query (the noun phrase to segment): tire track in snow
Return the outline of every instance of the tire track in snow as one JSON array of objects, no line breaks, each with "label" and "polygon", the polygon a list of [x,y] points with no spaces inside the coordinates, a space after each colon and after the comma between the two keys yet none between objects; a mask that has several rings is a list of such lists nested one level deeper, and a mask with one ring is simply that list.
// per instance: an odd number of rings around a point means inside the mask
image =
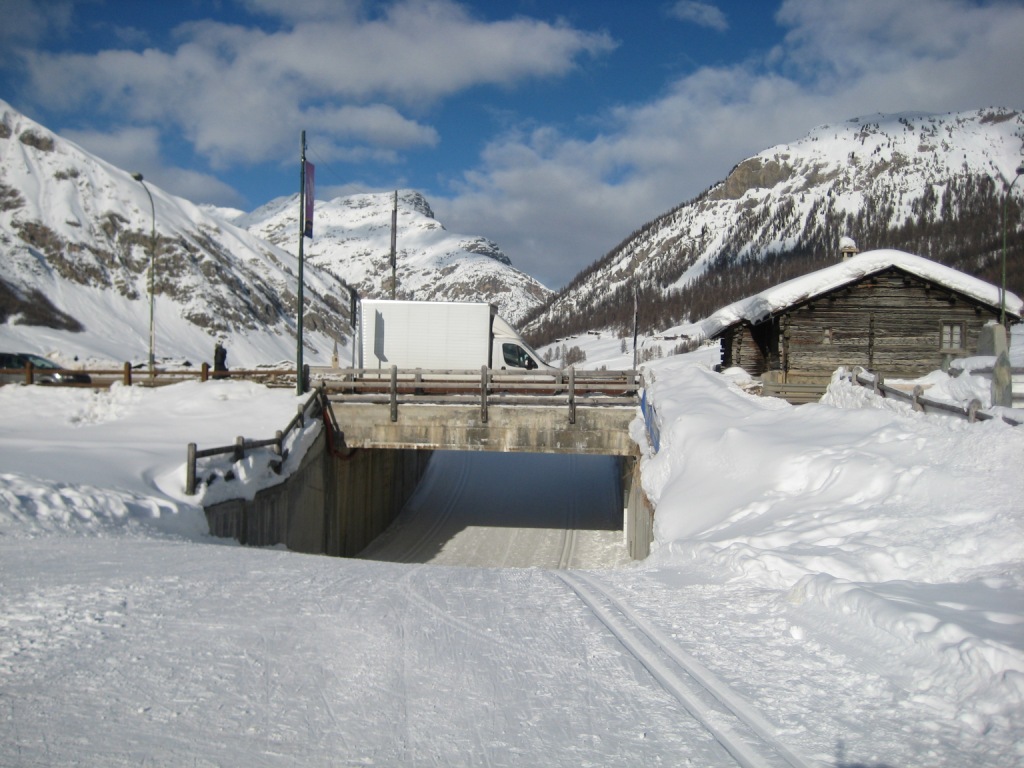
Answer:
[{"label": "tire track in snow", "polygon": [[776,728],[726,683],[684,651],[665,633],[645,620],[602,586],[596,578],[580,572],[569,573],[560,571],[553,573],[576,593],[592,612],[656,680],[669,693],[705,728],[742,768],[773,768],[778,765],[793,768],[810,768],[814,764],[804,760],[779,741],[775,735]]}]

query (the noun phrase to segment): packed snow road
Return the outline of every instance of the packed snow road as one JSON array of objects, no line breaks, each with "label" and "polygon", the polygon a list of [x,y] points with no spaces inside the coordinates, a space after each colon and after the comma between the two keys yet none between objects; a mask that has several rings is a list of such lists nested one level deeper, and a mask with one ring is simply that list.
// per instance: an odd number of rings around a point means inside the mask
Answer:
[{"label": "packed snow road", "polygon": [[485,567],[616,568],[629,562],[622,531],[622,497],[617,460],[611,457],[561,455],[436,452],[419,487],[395,523],[359,556],[382,561]]}]

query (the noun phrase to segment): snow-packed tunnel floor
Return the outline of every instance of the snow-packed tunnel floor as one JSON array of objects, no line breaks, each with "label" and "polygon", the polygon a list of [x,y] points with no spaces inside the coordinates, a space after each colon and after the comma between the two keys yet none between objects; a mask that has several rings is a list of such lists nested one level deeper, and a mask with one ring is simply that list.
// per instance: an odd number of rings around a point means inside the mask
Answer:
[{"label": "snow-packed tunnel floor", "polygon": [[434,455],[419,486],[395,522],[359,556],[382,561],[483,567],[615,568],[629,562],[622,529],[623,515],[618,460],[612,457],[540,454],[516,454],[481,452],[439,452]]}]

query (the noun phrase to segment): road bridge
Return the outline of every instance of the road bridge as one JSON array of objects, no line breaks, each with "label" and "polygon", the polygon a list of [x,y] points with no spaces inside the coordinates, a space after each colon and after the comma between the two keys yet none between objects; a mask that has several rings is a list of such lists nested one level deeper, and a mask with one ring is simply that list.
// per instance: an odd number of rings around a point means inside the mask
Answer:
[{"label": "road bridge", "polygon": [[[483,369],[479,372],[433,371],[399,371],[393,368],[389,371],[341,370],[321,379],[327,429],[314,479],[288,481],[301,489],[302,505],[310,506],[310,488],[323,488],[324,519],[313,519],[314,531],[303,525],[303,550],[342,555],[357,553],[398,514],[425,465],[425,458],[434,450],[522,452],[618,456],[624,511],[623,523],[630,555],[637,560],[647,556],[652,538],[653,512],[639,485],[638,447],[629,436],[629,425],[637,415],[641,380],[636,371],[529,373],[511,375]],[[267,507],[266,521],[246,528],[246,536],[262,527],[272,532],[249,543],[289,543],[279,538],[293,527],[289,522],[272,522],[278,511],[299,502],[269,500],[276,495],[272,488],[267,500],[237,503]],[[236,512],[230,512],[224,528],[230,536]]]}]

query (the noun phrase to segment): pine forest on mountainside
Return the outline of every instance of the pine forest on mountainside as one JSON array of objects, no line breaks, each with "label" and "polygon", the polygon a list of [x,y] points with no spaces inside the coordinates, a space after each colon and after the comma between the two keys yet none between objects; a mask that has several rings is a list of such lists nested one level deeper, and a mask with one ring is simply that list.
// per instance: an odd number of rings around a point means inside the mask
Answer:
[{"label": "pine forest on mountainside", "polygon": [[[896,212],[893,200],[871,196],[856,215],[836,212],[833,198],[825,196],[816,199],[804,226],[793,246],[779,250],[773,235],[794,222],[794,201],[784,200],[775,205],[742,212],[727,244],[709,261],[706,271],[681,288],[669,288],[693,261],[692,248],[683,243],[671,257],[655,264],[651,272],[638,275],[638,325],[641,333],[650,333],[707,316],[723,306],[787,280],[824,267],[839,260],[838,241],[843,234],[853,238],[861,250],[892,248],[922,255],[997,285],[1001,283],[1003,193],[991,177],[979,174],[967,174],[951,179],[942,193],[931,183],[912,205],[914,215],[898,226],[890,226]],[[651,230],[660,229],[679,209],[698,204],[711,190],[638,229],[604,257],[579,274],[567,288],[530,313],[524,321],[531,342],[539,345],[600,328],[616,329],[623,336],[632,334],[634,313],[634,285],[630,282],[619,285],[581,313],[562,313],[536,322],[563,294],[584,283],[597,269],[620,258],[624,248]],[[1019,293],[1024,285],[1024,241],[1017,226],[1007,226],[1007,290]],[[1021,204],[1012,196],[1006,202],[1008,223],[1020,221]]]}]

